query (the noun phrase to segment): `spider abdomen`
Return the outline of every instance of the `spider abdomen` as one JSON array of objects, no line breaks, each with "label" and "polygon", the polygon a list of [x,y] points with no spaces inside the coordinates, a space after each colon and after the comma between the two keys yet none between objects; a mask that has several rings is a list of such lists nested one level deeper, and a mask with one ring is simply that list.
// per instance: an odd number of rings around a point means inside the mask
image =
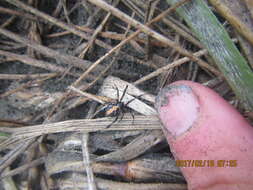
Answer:
[{"label": "spider abdomen", "polygon": [[[114,102],[109,102],[103,105],[103,107],[98,110],[93,116],[93,118],[100,113],[102,113],[105,115],[103,116],[115,117],[113,121],[108,125],[105,127],[108,128],[117,121],[118,121],[118,117],[121,121],[124,115],[125,111],[125,110],[128,104],[132,102],[135,98],[132,99],[125,103],[122,101],[127,90],[128,86],[126,86],[123,92],[121,97],[119,97],[119,91],[117,87],[116,86],[117,94],[117,100]],[[130,112],[133,118],[134,120],[134,116],[132,112]]]},{"label": "spider abdomen", "polygon": [[111,103],[113,104],[109,104],[106,108],[105,113],[106,116],[111,116],[113,117],[119,115],[120,109],[122,109],[123,104],[122,106],[121,103]]}]

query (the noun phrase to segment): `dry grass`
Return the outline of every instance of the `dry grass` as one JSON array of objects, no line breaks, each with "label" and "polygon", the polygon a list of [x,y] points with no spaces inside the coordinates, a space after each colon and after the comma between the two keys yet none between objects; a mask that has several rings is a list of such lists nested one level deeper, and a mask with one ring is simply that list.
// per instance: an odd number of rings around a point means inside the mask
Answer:
[{"label": "dry grass", "polygon": [[[231,90],[222,79],[220,72],[214,66],[206,51],[186,26],[174,14],[175,9],[189,0],[183,0],[168,9],[163,8],[162,2],[154,1],[115,0],[111,5],[102,0],[74,1],[69,2],[65,0],[53,1],[41,0],[29,0],[27,4],[19,0],[5,0],[0,2],[0,13],[3,17],[0,29],[0,66],[3,70],[0,75],[1,94],[3,113],[0,117],[1,128],[0,149],[4,156],[0,162],[1,181],[4,188],[8,185],[15,189],[26,180],[28,189],[33,189],[40,184],[40,188],[49,189],[55,187],[62,189],[79,189],[86,188],[92,190],[99,188],[115,189],[166,189],[170,187],[176,190],[187,189],[183,179],[179,171],[170,171],[164,176],[147,178],[146,174],[151,171],[158,176],[162,161],[155,162],[162,154],[155,154],[152,160],[156,164],[151,170],[149,163],[139,156],[148,151],[169,153],[167,145],[160,129],[161,125],[154,108],[155,95],[161,87],[176,80],[186,79],[199,82],[228,94]],[[118,87],[120,97],[127,85],[128,89],[123,102],[136,98],[128,107],[134,111],[135,116],[134,120],[128,114],[109,128],[104,128],[111,123],[114,118],[106,117],[92,118],[98,104],[104,104],[115,101]],[[132,179],[133,183],[129,183],[129,176],[121,176],[121,181],[116,180],[119,176],[112,177],[112,168],[118,171],[122,166],[116,164],[109,167],[106,162],[99,166],[98,176],[94,176],[95,162],[113,160],[124,161],[124,167],[130,167],[129,160],[136,159],[139,163],[133,167],[144,171],[139,179]],[[59,151],[64,151],[72,155],[63,159],[74,159],[70,161],[54,160],[62,164],[62,171],[71,172],[55,178],[48,175],[49,168],[44,169],[38,165],[54,165],[47,155]],[[82,151],[80,169],[83,175],[86,170],[85,182],[79,179],[78,167],[69,170],[68,166],[79,161],[75,152]],[[10,177],[15,175],[21,176],[20,181]],[[228,100],[234,101],[234,96],[228,95]],[[104,180],[99,174],[108,175]],[[12,171],[7,170],[15,165]],[[163,148],[157,148],[157,143]],[[146,184],[137,185],[141,182]]]}]

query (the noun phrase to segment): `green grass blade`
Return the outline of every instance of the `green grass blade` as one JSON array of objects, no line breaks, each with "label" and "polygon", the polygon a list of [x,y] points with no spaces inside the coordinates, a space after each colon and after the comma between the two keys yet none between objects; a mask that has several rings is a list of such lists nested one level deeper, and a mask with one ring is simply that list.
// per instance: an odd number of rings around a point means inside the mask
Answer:
[{"label": "green grass blade", "polygon": [[[201,42],[206,48],[213,59],[229,84],[237,96],[244,105],[246,109],[253,111],[253,73],[247,62],[244,58],[240,53],[230,38],[227,32],[219,22],[215,16],[211,11],[203,0],[192,0],[177,9],[177,13],[184,19]],[[167,0],[168,3],[171,4],[178,2],[178,0]]]}]

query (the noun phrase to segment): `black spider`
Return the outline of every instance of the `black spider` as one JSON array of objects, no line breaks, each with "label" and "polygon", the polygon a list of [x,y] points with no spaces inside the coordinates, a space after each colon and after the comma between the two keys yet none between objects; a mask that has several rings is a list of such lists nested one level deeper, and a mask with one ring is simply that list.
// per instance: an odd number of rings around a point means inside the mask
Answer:
[{"label": "black spider", "polygon": [[[122,102],[123,99],[126,93],[128,86],[127,84],[126,86],[121,97],[119,99],[119,90],[116,86],[117,94],[117,98],[116,102],[109,102],[107,103],[94,114],[94,117],[98,114],[102,112],[106,114],[103,115],[111,117],[115,117],[115,119],[105,128],[109,128],[112,125],[117,121],[121,115],[120,121],[121,121],[125,113],[125,110],[128,104],[132,102],[132,101],[136,99],[134,98],[130,100],[126,103]],[[132,117],[134,121],[134,116],[131,110],[130,111]]]}]

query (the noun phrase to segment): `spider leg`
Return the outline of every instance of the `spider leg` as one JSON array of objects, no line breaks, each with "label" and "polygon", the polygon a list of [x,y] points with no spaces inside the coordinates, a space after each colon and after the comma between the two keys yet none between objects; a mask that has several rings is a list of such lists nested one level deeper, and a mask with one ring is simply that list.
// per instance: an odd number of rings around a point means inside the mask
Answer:
[{"label": "spider leg", "polygon": [[125,105],[126,106],[130,103],[136,99],[137,98],[132,98],[132,99],[128,101]]},{"label": "spider leg", "polygon": [[130,113],[132,117],[132,125],[134,122],[135,117],[134,114],[130,108]]},{"label": "spider leg", "polygon": [[93,118],[101,112],[104,111],[107,106],[108,105],[104,105],[100,106],[98,110],[93,114],[91,118]]},{"label": "spider leg", "polygon": [[118,114],[113,121],[107,126],[105,127],[108,128],[110,127],[118,120],[119,116]]},{"label": "spider leg", "polygon": [[135,97],[128,101],[125,105],[126,106],[130,103],[136,99],[137,99],[144,95],[143,93],[142,95],[140,95],[136,97]]},{"label": "spider leg", "polygon": [[125,113],[124,110],[120,110],[121,117],[119,121],[121,121],[123,118]]},{"label": "spider leg", "polygon": [[122,102],[123,99],[127,90],[128,86],[127,84],[120,99],[119,102]]},{"label": "spider leg", "polygon": [[119,90],[117,86],[115,84],[114,86],[117,92],[117,102],[119,102]]}]

